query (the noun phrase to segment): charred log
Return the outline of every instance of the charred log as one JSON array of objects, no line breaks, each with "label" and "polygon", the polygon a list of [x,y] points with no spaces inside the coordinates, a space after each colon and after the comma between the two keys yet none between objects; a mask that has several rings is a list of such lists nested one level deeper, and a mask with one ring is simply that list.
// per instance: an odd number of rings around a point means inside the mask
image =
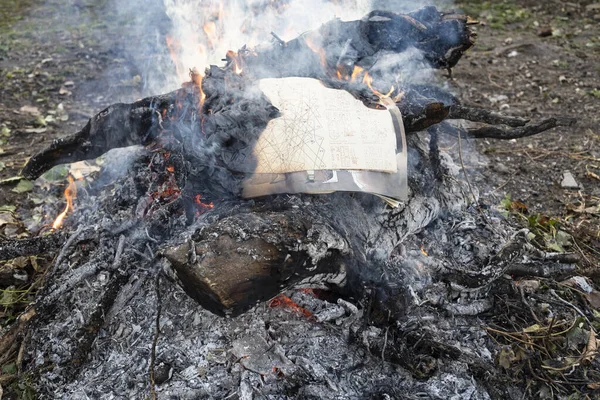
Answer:
[{"label": "charred log", "polygon": [[23,239],[4,239],[0,241],[0,260],[9,260],[18,257],[45,254],[50,254],[57,251],[63,246],[65,239],[65,235],[61,232],[56,232],[49,235]]}]

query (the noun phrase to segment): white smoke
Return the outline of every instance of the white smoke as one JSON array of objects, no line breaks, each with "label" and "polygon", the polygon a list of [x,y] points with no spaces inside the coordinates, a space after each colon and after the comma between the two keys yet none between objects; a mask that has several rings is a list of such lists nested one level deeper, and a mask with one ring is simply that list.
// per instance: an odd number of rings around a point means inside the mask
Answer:
[{"label": "white smoke", "polygon": [[[180,80],[186,79],[188,70],[195,67],[200,71],[212,64],[222,64],[222,60],[228,50],[236,51],[244,45],[251,47],[269,42],[273,38],[271,31],[284,41],[293,39],[305,31],[316,29],[322,24],[334,18],[345,20],[359,19],[371,10],[371,0],[194,0],[163,0],[167,15],[171,20],[173,28],[170,33],[170,47],[176,58],[177,70]],[[164,89],[175,89],[171,87]]]}]

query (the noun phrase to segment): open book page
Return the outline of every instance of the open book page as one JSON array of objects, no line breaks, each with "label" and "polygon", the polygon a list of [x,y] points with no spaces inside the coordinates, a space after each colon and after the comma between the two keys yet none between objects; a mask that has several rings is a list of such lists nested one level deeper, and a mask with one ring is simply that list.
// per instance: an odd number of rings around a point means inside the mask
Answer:
[{"label": "open book page", "polygon": [[403,137],[403,127],[400,113],[393,102],[385,105],[390,111],[369,109],[347,92],[324,87],[319,80],[304,78],[287,78],[283,79],[265,79],[260,82],[260,88],[282,115],[270,121],[252,148],[253,172],[243,183],[243,196],[248,198],[280,193],[324,193],[336,191],[368,192],[395,199],[405,199],[407,195],[405,141],[398,139]]}]

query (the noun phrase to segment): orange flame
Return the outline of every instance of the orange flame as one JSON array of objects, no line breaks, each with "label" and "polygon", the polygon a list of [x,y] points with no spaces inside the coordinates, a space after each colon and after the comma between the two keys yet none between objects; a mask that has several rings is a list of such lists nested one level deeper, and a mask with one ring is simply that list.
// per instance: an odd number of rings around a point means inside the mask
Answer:
[{"label": "orange flame", "polygon": [[240,75],[243,71],[243,61],[235,51],[229,50],[228,52],[227,50],[226,58],[232,62],[234,67],[233,69],[235,73],[235,74]]},{"label": "orange flame", "polygon": [[428,256],[428,254],[423,245],[422,245],[420,249],[421,253],[425,256]]},{"label": "orange flame", "polygon": [[352,82],[356,82],[364,70],[362,67],[358,66],[354,66],[353,72],[352,72],[350,80]]},{"label": "orange flame", "polygon": [[214,48],[218,42],[219,39],[217,33],[217,27],[215,21],[211,21],[209,22],[203,26],[203,29],[208,39],[209,45]]},{"label": "orange flame", "polygon": [[323,67],[327,67],[327,60],[325,52],[323,48],[314,42],[313,42],[311,38],[307,36],[306,38],[305,36],[305,41],[307,45],[314,53],[318,54],[320,58],[320,62]]},{"label": "orange flame", "polygon": [[372,82],[373,80],[371,76],[366,72],[363,79],[363,83],[365,83],[369,88],[372,92],[380,98],[380,100],[385,99],[391,96],[395,89],[393,85],[387,94],[383,94],[377,90],[372,87]]},{"label": "orange flame", "polygon": [[184,72],[183,73],[184,69],[180,62],[177,54],[178,54],[181,48],[181,44],[176,40],[169,35],[166,35],[166,43],[172,60],[175,66],[176,72],[181,82],[183,82],[186,80],[186,76]]},{"label": "orange flame", "polygon": [[52,226],[53,230],[59,229],[62,225],[64,219],[69,211],[74,211],[73,201],[76,197],[77,192],[77,188],[75,182],[75,181],[71,175],[69,175],[68,178],[69,183],[65,189],[64,194],[67,202],[66,206],[64,210],[55,220]]},{"label": "orange flame", "polygon": [[195,197],[195,202],[199,207],[202,212],[207,211],[214,208],[214,204],[213,202],[207,203],[202,202],[202,194],[197,194]]}]

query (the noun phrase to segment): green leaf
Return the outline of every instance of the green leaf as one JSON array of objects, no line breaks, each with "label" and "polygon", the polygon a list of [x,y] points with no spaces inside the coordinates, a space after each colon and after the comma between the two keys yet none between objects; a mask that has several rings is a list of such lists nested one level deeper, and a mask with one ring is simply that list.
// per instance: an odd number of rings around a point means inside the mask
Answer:
[{"label": "green leaf", "polygon": [[0,208],[0,212],[4,211],[5,212],[12,212],[16,211],[16,206],[12,205],[1,205]]},{"label": "green leaf", "polygon": [[68,166],[63,164],[64,165],[59,165],[51,169],[42,175],[42,179],[43,178],[49,181],[63,181],[65,180],[67,176],[69,171]]},{"label": "green leaf", "polygon": [[16,193],[23,193],[28,192],[32,190],[34,186],[32,182],[26,179],[22,179],[12,191]]},{"label": "green leaf", "polygon": [[3,365],[1,369],[3,374],[8,374],[13,375],[17,373],[17,370],[15,362],[4,365]]}]

